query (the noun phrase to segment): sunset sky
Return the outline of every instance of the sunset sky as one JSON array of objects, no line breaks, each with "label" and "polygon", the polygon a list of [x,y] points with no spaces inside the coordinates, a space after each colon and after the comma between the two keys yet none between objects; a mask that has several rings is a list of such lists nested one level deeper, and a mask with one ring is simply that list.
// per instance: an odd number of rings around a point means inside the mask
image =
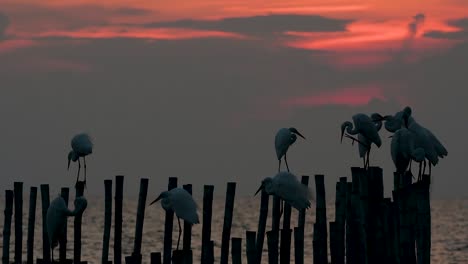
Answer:
[{"label": "sunset sky", "polygon": [[[355,145],[339,143],[340,125],[357,112],[392,114],[410,104],[416,120],[433,131],[446,146],[449,154],[433,171],[435,197],[466,197],[467,174],[463,165],[468,156],[467,124],[468,74],[468,1],[464,0],[307,0],[274,1],[206,0],[122,0],[102,1],[80,0],[0,0],[0,161],[2,189],[11,188],[14,180],[24,180],[26,186],[50,183],[53,188],[74,185],[75,165],[71,171],[66,171],[66,160],[72,135],[82,131],[90,132],[95,141],[95,152],[88,160],[89,178],[88,191],[93,194],[102,194],[103,180],[118,174],[126,175],[126,189],[129,195],[136,195],[139,177],[150,177],[150,192],[158,192],[167,186],[167,176],[178,176],[181,183],[193,183],[196,191],[202,192],[202,184],[215,184],[219,195],[224,193],[227,181],[238,181],[241,194],[253,193],[261,179],[274,174],[277,167],[273,141],[277,128],[294,126],[307,137],[307,141],[298,140],[290,150],[288,158],[292,172],[298,175],[326,174],[327,194],[334,195],[334,183],[340,176],[350,176],[350,166],[361,166]],[[382,131],[383,146],[371,152],[371,165],[383,166],[387,195],[393,181],[389,133]]]}]

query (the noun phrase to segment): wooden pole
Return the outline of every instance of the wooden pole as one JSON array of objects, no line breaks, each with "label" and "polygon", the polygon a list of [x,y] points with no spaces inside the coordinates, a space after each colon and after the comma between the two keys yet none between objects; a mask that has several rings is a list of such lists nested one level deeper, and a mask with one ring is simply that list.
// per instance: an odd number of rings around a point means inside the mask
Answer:
[{"label": "wooden pole", "polygon": [[257,252],[256,256],[257,262],[255,263],[261,263],[263,248],[264,240],[266,229],[266,225],[268,214],[269,200],[269,196],[264,189],[262,189],[261,194],[260,212],[259,217],[258,226],[258,230],[256,242],[256,252]]},{"label": "wooden pole", "polygon": [[[81,263],[81,240],[82,220],[82,215],[80,214],[81,215],[76,215],[74,218],[74,263]],[[76,185],[76,198],[83,196],[84,192],[84,182],[79,181]]]},{"label": "wooden pole", "polygon": [[280,201],[281,201],[279,197],[273,195],[272,217],[272,230],[275,231],[279,232],[280,226]]},{"label": "wooden pole", "polygon": [[294,230],[294,238],[295,258],[295,264],[304,264],[304,229],[299,227],[295,227]]},{"label": "wooden pole", "polygon": [[335,257],[335,262],[338,264],[344,264],[345,256],[345,232],[346,210],[347,202],[346,198],[347,190],[347,177],[341,177],[339,183],[338,181],[336,185],[335,212],[336,233],[335,237],[336,239],[335,243],[336,247]]},{"label": "wooden pole", "polygon": [[[306,209],[303,209],[299,211],[298,220],[298,226],[301,230],[294,233],[295,247],[295,259],[296,263],[304,263],[304,243],[305,223]],[[309,180],[309,176],[305,175],[303,175],[300,182],[306,186],[308,186]],[[298,248],[298,247],[302,247],[303,248]],[[298,237],[295,236],[300,236]]]},{"label": "wooden pole", "polygon": [[161,253],[159,252],[152,252],[150,255],[151,264],[161,264]]},{"label": "wooden pole", "polygon": [[41,184],[40,186],[41,190],[42,210],[42,229],[43,251],[43,257],[42,261],[46,263],[50,263],[51,259],[50,255],[51,251],[50,252],[51,249],[47,232],[47,211],[50,203],[49,192],[49,185],[47,184]]},{"label": "wooden pole", "polygon": [[148,179],[143,177],[140,181],[140,187],[138,205],[137,209],[137,213],[135,233],[134,247],[133,252],[131,257],[134,264],[141,264],[142,259],[141,250],[142,237],[144,220],[146,204],[148,185]]},{"label": "wooden pole", "polygon": [[[173,222],[174,212],[172,211],[166,211],[165,214],[165,226],[164,239],[163,264],[170,264],[171,262],[172,248],[172,242]],[[177,177],[169,177],[168,190],[171,190],[177,187]]]},{"label": "wooden pole", "polygon": [[324,180],[324,175],[315,175],[316,194],[317,198],[316,207],[316,222],[314,225],[313,246],[314,250],[314,264],[328,264],[327,243],[327,230],[326,207],[325,189]]},{"label": "wooden pole", "polygon": [[330,251],[331,263],[333,263],[334,264],[338,262],[337,257],[337,239],[338,241],[337,234],[337,226],[336,222],[329,222],[330,241]]},{"label": "wooden pole", "polygon": [[385,198],[382,204],[382,223],[383,241],[385,241],[385,245],[383,259],[383,263],[386,264],[397,263],[394,252],[393,247],[394,234],[393,234],[391,214],[391,207],[392,205],[391,198]]},{"label": "wooden pole", "polygon": [[430,263],[431,239],[431,222],[430,199],[430,175],[423,175],[421,182],[417,183],[417,221],[418,231],[417,248],[418,256],[417,254],[418,264],[426,264]]},{"label": "wooden pole", "polygon": [[34,262],[34,237],[35,217],[36,207],[37,191],[37,187],[31,187],[30,189],[29,210],[28,227],[27,242],[27,264],[33,264]]},{"label": "wooden pole", "polygon": [[22,240],[23,242],[22,233],[22,227],[23,205],[23,182],[14,182],[14,207],[15,215],[14,213],[15,225],[15,255],[14,259],[16,264],[22,264]]},{"label": "wooden pole", "polygon": [[212,207],[214,187],[213,185],[206,185],[204,187],[203,208],[203,212],[202,235],[202,244],[201,263],[205,263],[209,262],[207,253],[209,252],[209,246],[211,239],[211,229],[212,211]]},{"label": "wooden pole", "polygon": [[9,259],[9,249],[10,243],[11,227],[11,223],[13,212],[13,202],[14,192],[11,190],[5,190],[5,207],[4,216],[3,237],[3,250],[2,263],[5,264],[10,264]]},{"label": "wooden pole", "polygon": [[278,231],[274,230],[272,230],[267,232],[268,253],[268,263],[271,264],[278,264]]},{"label": "wooden pole", "polygon": [[115,201],[114,224],[114,264],[122,264],[122,241],[121,243],[122,237],[122,224],[123,220],[122,216],[123,198],[123,192],[124,176],[120,175],[115,177],[116,182],[115,191]]},{"label": "wooden pole", "polygon": [[290,263],[291,253],[290,255],[291,247],[291,240],[292,230],[288,228],[289,229],[282,229],[281,231],[280,250],[280,263],[283,264],[288,264]]},{"label": "wooden pole", "polygon": [[257,251],[255,241],[256,232],[252,231],[246,231],[246,247],[247,263],[250,264],[256,264],[258,259],[257,255],[263,253]]},{"label": "wooden pole", "polygon": [[108,179],[104,181],[105,195],[105,202],[104,225],[103,239],[102,260],[102,264],[107,264],[108,262],[109,245],[110,241],[110,237],[112,221],[112,180]]},{"label": "wooden pole", "polygon": [[221,253],[220,264],[227,264],[229,257],[229,246],[231,230],[233,216],[234,202],[235,198],[236,182],[228,182],[227,185],[225,209],[223,228],[222,234],[221,249]]},{"label": "wooden pole", "polygon": [[369,263],[382,262],[382,258],[385,254],[385,249],[388,241],[384,239],[383,230],[383,217],[382,206],[384,199],[383,170],[379,167],[370,167],[368,171],[368,211],[368,222],[366,234],[367,234],[368,254],[368,259]]},{"label": "wooden pole", "polygon": [[[231,243],[231,244],[232,264],[241,264],[242,262],[242,238],[233,237]],[[255,247],[255,242],[254,245]]]},{"label": "wooden pole", "polygon": [[212,240],[210,240],[206,247],[206,263],[209,264],[213,264],[214,262],[214,241]]},{"label": "wooden pole", "polygon": [[[192,228],[192,224],[186,221],[184,221],[183,234],[183,250],[186,251],[186,252],[191,250],[191,240]],[[190,184],[185,184],[184,186],[183,184],[183,189],[185,189],[188,193],[192,195],[192,185]]]},{"label": "wooden pole", "polygon": [[[67,224],[65,227],[64,234],[65,234],[59,242],[60,243],[59,252],[59,261],[63,263],[65,263],[66,259],[67,239],[67,232],[68,218],[67,220]],[[61,189],[61,196],[64,200],[67,207],[68,209],[69,195],[69,188],[65,188],[65,187]]]}]

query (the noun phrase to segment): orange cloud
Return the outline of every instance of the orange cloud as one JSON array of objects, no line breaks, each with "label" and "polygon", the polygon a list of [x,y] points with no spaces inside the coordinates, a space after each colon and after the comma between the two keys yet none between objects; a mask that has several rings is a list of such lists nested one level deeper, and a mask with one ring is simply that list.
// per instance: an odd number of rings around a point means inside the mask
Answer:
[{"label": "orange cloud", "polygon": [[368,104],[372,99],[386,100],[386,97],[384,96],[383,89],[376,85],[368,85],[363,87],[354,87],[346,88],[334,91],[328,91],[308,96],[294,97],[282,102],[282,105],[287,107],[296,106],[300,106],[304,107],[311,106],[335,105],[359,106]]},{"label": "orange cloud", "polygon": [[0,54],[5,53],[11,52],[15,50],[33,46],[37,45],[37,42],[31,40],[23,39],[13,39],[15,40],[10,40],[0,41]]}]

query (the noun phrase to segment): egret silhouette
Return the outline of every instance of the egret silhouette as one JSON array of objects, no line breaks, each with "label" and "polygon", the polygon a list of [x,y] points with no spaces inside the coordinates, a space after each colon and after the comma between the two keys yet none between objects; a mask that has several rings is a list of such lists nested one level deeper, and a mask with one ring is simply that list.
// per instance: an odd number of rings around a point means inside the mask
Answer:
[{"label": "egret silhouette", "polygon": [[[263,188],[267,194],[279,197],[282,201],[286,202],[298,210],[310,208],[311,204],[310,200],[312,200],[313,196],[311,190],[305,185],[300,182],[299,181],[296,176],[289,172],[282,171],[284,172],[280,172],[273,177],[267,177],[263,179],[260,186],[254,195],[257,195]],[[283,207],[282,202],[281,203],[281,207]]]},{"label": "egret silhouette", "polygon": [[[443,158],[448,155],[447,149],[443,145],[431,131],[418,123],[416,121],[412,116],[412,109],[409,107],[405,107],[403,111],[397,112],[394,116],[390,115],[384,117],[385,121],[385,128],[390,132],[395,132],[403,126],[405,126],[411,131],[415,133],[415,144],[417,148],[420,147],[424,149],[425,155],[425,159],[420,165],[420,171],[418,175],[418,180],[420,180],[422,176],[425,172],[426,166],[426,158],[429,162],[429,175],[431,175],[431,167],[437,165],[439,161],[439,158]],[[421,166],[424,165],[424,168]]]},{"label": "egret silhouette", "polygon": [[[425,158],[425,154],[424,149],[420,147],[418,149],[416,146],[416,134],[406,128],[401,128],[395,132],[392,138],[391,145],[391,156],[395,166],[397,174],[402,174],[406,172],[409,165],[412,160],[419,163],[423,162]],[[411,166],[409,169],[411,173]]]},{"label": "egret silhouette", "polygon": [[[359,149],[359,154],[364,160],[364,168],[369,168],[369,159],[372,142],[380,148],[382,143],[378,132],[382,126],[382,122],[385,118],[376,113],[373,114],[374,120],[366,114],[359,113],[352,116],[353,123],[348,121],[344,122],[341,126],[341,143],[346,131],[347,135],[345,136],[355,141],[356,141],[361,145]],[[358,139],[354,137],[350,135],[358,135]],[[365,154],[366,158],[363,158]]]},{"label": "egret silhouette", "polygon": [[289,169],[287,161],[287,157],[286,155],[289,148],[296,140],[298,135],[304,139],[306,138],[295,128],[293,127],[290,128],[282,128],[277,131],[275,138],[275,149],[279,164],[278,167],[278,172],[280,172],[281,164],[281,160],[284,155],[284,158],[288,172],[289,172]]},{"label": "egret silhouette", "polygon": [[86,177],[87,171],[86,173],[87,168],[86,163],[86,156],[92,154],[93,148],[93,143],[89,135],[85,133],[81,133],[76,135],[72,138],[71,145],[72,149],[68,155],[68,170],[70,167],[70,163],[71,161],[75,162],[78,161],[78,169],[76,183],[77,185],[79,178],[81,168],[80,157],[82,157],[84,162],[84,183],[86,186]]},{"label": "egret silhouette", "polygon": [[177,245],[177,250],[179,247],[180,239],[182,231],[180,222],[180,218],[193,225],[199,223],[199,218],[197,212],[197,205],[194,200],[192,196],[185,190],[181,188],[174,188],[169,191],[165,191],[160,194],[150,205],[160,200],[162,208],[167,211],[172,211],[176,214],[178,221],[179,229],[179,233]]},{"label": "egret silhouette", "polygon": [[73,211],[69,210],[66,205],[65,200],[60,195],[51,202],[47,211],[46,222],[47,228],[47,232],[51,249],[52,255],[52,263],[53,261],[53,252],[59,241],[66,238],[67,217],[79,215],[83,213],[87,206],[87,200],[82,196],[76,198],[74,202],[75,208]]}]

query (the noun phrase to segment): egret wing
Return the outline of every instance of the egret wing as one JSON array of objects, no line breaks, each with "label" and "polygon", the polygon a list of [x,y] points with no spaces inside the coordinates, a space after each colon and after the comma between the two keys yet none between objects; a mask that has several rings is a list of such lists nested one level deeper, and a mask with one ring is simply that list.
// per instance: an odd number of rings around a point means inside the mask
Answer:
[{"label": "egret wing", "polygon": [[72,141],[71,142],[72,149],[79,154],[83,155],[87,155],[92,153],[93,145],[92,139],[89,135],[85,133],[81,133],[73,137]]},{"label": "egret wing", "polygon": [[297,180],[296,176],[288,172],[282,172],[276,175],[274,180],[275,184],[275,194],[292,205],[295,208],[299,210],[304,209],[310,207],[310,201],[312,198],[312,194],[310,190],[304,185]]},{"label": "egret wing", "polygon": [[192,224],[196,224],[199,223],[199,220],[197,212],[197,206],[191,195],[185,190],[180,188],[175,189],[171,190],[171,196],[170,196],[172,207],[176,215],[180,218]]},{"label": "egret wing", "polygon": [[275,148],[278,160],[279,159],[281,159],[286,153],[290,145],[291,137],[291,133],[289,129],[287,128],[281,128],[277,133],[275,137]]}]

